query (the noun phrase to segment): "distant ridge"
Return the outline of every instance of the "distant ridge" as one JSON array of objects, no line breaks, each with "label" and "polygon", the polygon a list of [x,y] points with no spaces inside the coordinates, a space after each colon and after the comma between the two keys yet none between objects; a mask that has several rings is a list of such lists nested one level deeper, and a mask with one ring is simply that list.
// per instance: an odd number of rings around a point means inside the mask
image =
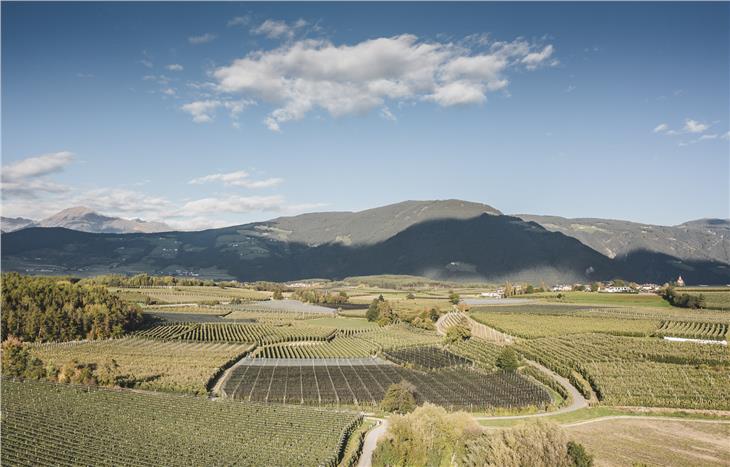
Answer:
[{"label": "distant ridge", "polygon": [[21,218],[12,219],[3,217],[0,222],[4,233],[31,227],[61,227],[84,232],[97,233],[132,233],[136,232],[147,233],[159,232],[173,230],[167,225],[160,222],[150,222],[139,219],[126,219],[102,215],[86,207],[78,206],[63,210],[51,216],[38,221]]}]

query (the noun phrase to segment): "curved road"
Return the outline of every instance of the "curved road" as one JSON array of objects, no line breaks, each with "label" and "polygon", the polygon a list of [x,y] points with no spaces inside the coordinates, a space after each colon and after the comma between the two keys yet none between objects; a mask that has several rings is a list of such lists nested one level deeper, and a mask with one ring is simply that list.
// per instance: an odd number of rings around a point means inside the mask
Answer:
[{"label": "curved road", "polygon": [[379,425],[367,433],[365,438],[361,455],[357,467],[371,467],[372,463],[372,457],[378,441],[386,433],[388,425],[388,419],[368,418],[371,420],[378,420]]}]

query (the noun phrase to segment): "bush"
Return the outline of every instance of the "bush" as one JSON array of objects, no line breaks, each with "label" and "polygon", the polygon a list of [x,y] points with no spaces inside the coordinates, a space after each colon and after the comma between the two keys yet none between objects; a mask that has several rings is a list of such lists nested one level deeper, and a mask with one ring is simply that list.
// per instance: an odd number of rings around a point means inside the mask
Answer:
[{"label": "bush", "polygon": [[593,456],[589,454],[582,444],[571,441],[569,441],[567,447],[568,456],[572,459],[573,463],[576,467],[591,467],[593,464]]},{"label": "bush", "polygon": [[516,371],[520,364],[519,359],[515,351],[510,347],[505,347],[498,356],[496,360],[496,366],[504,371]]},{"label": "bush", "polygon": [[278,289],[276,289],[273,293],[273,299],[276,300],[283,300],[283,294],[282,290]]},{"label": "bush", "polygon": [[411,412],[416,408],[416,403],[414,395],[415,388],[412,384],[402,380],[400,383],[390,385],[387,390],[381,403],[381,409],[384,411],[394,413],[403,414]]},{"label": "bush", "polygon": [[459,294],[456,293],[452,291],[452,292],[449,293],[449,301],[453,304],[455,305],[459,303],[460,302],[460,298]]},{"label": "bush", "polygon": [[412,300],[416,298],[414,294],[412,293],[408,293],[406,297],[406,299]]},{"label": "bush", "polygon": [[462,341],[468,340],[471,336],[471,332],[469,328],[464,325],[459,324],[449,327],[446,333],[445,341],[447,344],[451,344]]},{"label": "bush", "polygon": [[19,339],[12,336],[2,343],[2,374],[7,376],[20,378],[35,379],[39,379],[44,378],[46,373],[43,362],[39,359],[31,356],[28,350]]},{"label": "bush", "polygon": [[429,310],[429,317],[431,321],[435,323],[439,319],[440,315],[440,313],[438,309],[434,307]]}]

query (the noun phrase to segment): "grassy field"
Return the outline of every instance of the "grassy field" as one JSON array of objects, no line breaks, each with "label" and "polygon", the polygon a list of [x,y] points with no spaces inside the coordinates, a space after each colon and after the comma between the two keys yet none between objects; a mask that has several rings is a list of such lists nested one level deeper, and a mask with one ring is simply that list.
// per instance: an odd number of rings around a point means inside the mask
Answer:
[{"label": "grassy field", "polygon": [[214,401],[179,396],[132,393],[128,391],[92,390],[40,382],[16,382],[4,380],[2,384],[2,449],[0,462],[4,465],[106,465],[113,466],[162,465],[196,466],[200,465],[285,466],[318,465],[334,467],[339,462],[350,432],[357,428],[362,417],[354,412],[316,410],[311,408],[236,402]]},{"label": "grassy field", "polygon": [[686,287],[676,289],[680,293],[687,293],[693,295],[703,295],[705,299],[705,307],[709,309],[717,309],[730,311],[730,287]]},{"label": "grassy field", "polygon": [[567,303],[593,305],[627,306],[636,307],[648,307],[669,308],[672,306],[656,294],[627,294],[569,291],[571,292],[560,292],[561,298],[557,298],[558,292],[553,292],[539,293],[527,295],[523,297],[539,299],[553,303]]},{"label": "grassy field", "polygon": [[244,355],[252,347],[248,344],[217,344],[162,341],[134,338],[125,338],[104,341],[76,342],[49,344],[34,344],[31,348],[31,353],[44,361],[53,363],[58,367],[72,360],[77,360],[82,363],[94,363],[101,364],[113,358],[118,364],[121,373],[129,376],[135,387],[158,391],[169,391],[196,394],[206,394],[208,381],[218,372],[219,368],[231,360]]},{"label": "grassy field", "polygon": [[730,459],[730,423],[721,424],[684,420],[613,419],[596,421],[565,428],[570,437],[583,444],[595,457],[595,466],[623,466],[641,464],[649,466],[727,466]]}]

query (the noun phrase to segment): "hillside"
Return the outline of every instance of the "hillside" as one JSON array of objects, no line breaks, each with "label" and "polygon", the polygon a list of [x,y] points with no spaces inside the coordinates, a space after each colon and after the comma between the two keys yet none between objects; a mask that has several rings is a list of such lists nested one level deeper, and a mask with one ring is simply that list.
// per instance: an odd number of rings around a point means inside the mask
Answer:
[{"label": "hillside", "polygon": [[538,225],[515,217],[491,214],[465,219],[435,219],[413,224],[383,241],[353,245],[336,242],[313,245],[302,242],[274,239],[271,235],[271,223],[257,223],[198,232],[170,232],[151,234],[100,235],[55,228],[32,228],[3,235],[2,261],[5,269],[33,273],[61,273],[88,275],[111,272],[138,273],[198,274],[202,277],[231,278],[242,280],[289,280],[310,277],[338,279],[349,276],[377,274],[410,274],[442,279],[467,280],[581,281],[619,277],[639,281],[664,282],[682,274],[689,284],[730,282],[730,268],[719,262],[682,260],[669,255],[641,250],[612,259],[559,232],[551,232]]},{"label": "hillside", "polygon": [[718,261],[730,264],[730,219],[704,219],[687,222],[676,226],[659,226],[619,220],[584,218],[569,219],[561,217],[518,214],[523,220],[536,222],[548,230],[562,233],[577,239],[586,245],[611,258],[623,256],[635,251],[642,250],[661,253],[687,260],[703,260]]}]

